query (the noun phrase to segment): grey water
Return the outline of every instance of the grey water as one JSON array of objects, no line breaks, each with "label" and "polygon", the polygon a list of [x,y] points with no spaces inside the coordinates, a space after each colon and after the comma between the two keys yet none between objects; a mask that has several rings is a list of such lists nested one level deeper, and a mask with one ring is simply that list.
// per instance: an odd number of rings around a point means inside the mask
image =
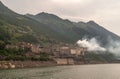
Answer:
[{"label": "grey water", "polygon": [[12,69],[0,70],[0,79],[120,79],[120,64],[100,64],[96,65],[80,65],[64,66],[59,66],[47,67],[31,68],[16,69]]}]

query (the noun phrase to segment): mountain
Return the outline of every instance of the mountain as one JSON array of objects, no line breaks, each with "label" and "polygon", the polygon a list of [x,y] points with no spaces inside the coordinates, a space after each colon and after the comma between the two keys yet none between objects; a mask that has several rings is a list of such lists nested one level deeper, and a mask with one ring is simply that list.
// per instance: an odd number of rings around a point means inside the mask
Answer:
[{"label": "mountain", "polygon": [[109,38],[116,40],[120,40],[120,37],[113,33],[107,30],[93,21],[90,21],[86,23],[85,22],[81,22],[75,23],[77,22],[72,22],[68,20],[63,19],[53,14],[48,14],[50,13],[41,12],[43,13],[40,13],[36,15],[26,15],[26,16],[31,18],[46,25],[55,31],[56,31],[62,35],[67,37],[68,38],[73,40],[73,42],[77,42],[76,41],[85,37],[87,37],[89,40],[89,38],[93,38],[93,37],[97,39],[101,44],[101,45],[105,45],[109,42]]},{"label": "mountain", "polygon": [[101,43],[103,45],[107,44],[109,36],[115,40],[119,40],[120,38],[120,37],[109,31],[104,28],[93,21],[90,21],[86,23],[82,22],[73,22],[69,20],[63,19],[53,14],[46,13],[44,12],[34,15],[29,14],[25,15],[18,14],[11,10],[7,7],[1,2],[0,3],[0,41],[5,41],[3,42],[10,43],[25,42],[36,43],[45,44],[50,42],[53,40],[56,42],[72,43],[76,43],[76,41],[85,37],[89,38],[93,38],[94,37],[98,39]]},{"label": "mountain", "polygon": [[46,25],[52,29],[60,34],[68,39],[68,41],[75,42],[79,39],[79,35],[77,34],[75,34],[77,33],[73,31],[72,28],[76,26],[74,25],[73,24],[71,21],[67,20],[65,20],[53,14],[50,14],[43,12],[41,13],[40,13],[34,16],[35,15],[25,15],[33,19]]},{"label": "mountain", "polygon": [[83,22],[73,23],[77,26],[73,28],[75,32],[76,30],[77,34],[81,35],[82,34],[88,38],[93,38],[93,37],[97,39],[103,46],[109,43],[111,39],[112,40],[120,40],[120,37],[117,35],[107,30],[93,21],[90,21],[86,23]]},{"label": "mountain", "polygon": [[1,1],[0,4],[0,40],[7,42],[14,43],[22,41],[26,42],[39,43],[45,43],[51,40],[54,40],[55,39],[59,41],[62,41],[61,38],[65,38],[64,37],[50,28],[46,26],[46,25],[35,20],[30,18],[23,15],[18,14],[11,10],[5,6],[4,5]]}]

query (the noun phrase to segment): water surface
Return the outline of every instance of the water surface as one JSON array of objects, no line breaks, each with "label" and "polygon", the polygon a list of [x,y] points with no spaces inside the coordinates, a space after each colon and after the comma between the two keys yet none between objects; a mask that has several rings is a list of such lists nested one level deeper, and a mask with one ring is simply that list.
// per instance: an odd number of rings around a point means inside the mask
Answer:
[{"label": "water surface", "polygon": [[120,79],[120,64],[103,64],[99,65],[85,65],[69,66],[61,66],[47,67],[33,68],[17,69],[16,69],[0,70],[0,79]]}]

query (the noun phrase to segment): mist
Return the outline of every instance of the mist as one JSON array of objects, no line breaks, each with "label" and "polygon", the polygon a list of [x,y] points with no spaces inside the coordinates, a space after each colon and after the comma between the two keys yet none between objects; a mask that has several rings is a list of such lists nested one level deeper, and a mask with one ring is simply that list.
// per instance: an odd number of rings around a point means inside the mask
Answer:
[{"label": "mist", "polygon": [[84,38],[86,39],[78,40],[77,43],[80,47],[87,47],[88,49],[88,51],[108,51],[112,53],[116,56],[120,56],[120,42],[118,39],[117,41],[112,39],[113,38],[106,39],[108,40],[108,44],[104,47],[100,46],[100,45],[99,41],[95,38],[90,39]]},{"label": "mist", "polygon": [[113,53],[117,56],[120,56],[120,41],[116,41],[112,39],[109,39],[109,42],[107,46],[106,47],[107,50]]},{"label": "mist", "polygon": [[106,48],[100,46],[100,45],[96,39],[94,38],[90,39],[86,39],[78,40],[77,43],[80,47],[87,47],[88,49],[88,51],[106,51]]}]

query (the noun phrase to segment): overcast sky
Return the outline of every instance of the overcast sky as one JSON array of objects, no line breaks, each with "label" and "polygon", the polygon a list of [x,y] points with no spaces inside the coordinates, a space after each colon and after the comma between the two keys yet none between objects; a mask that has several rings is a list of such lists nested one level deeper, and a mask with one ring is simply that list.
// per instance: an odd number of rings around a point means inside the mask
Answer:
[{"label": "overcast sky", "polygon": [[120,0],[1,0],[5,5],[14,11],[21,14],[27,14],[25,13],[36,14],[42,12],[46,12],[50,13],[55,14],[65,19],[70,19],[72,21],[82,21],[86,22],[90,20],[93,20],[99,24],[103,26],[109,30],[119,35],[120,36],[120,18]]}]

